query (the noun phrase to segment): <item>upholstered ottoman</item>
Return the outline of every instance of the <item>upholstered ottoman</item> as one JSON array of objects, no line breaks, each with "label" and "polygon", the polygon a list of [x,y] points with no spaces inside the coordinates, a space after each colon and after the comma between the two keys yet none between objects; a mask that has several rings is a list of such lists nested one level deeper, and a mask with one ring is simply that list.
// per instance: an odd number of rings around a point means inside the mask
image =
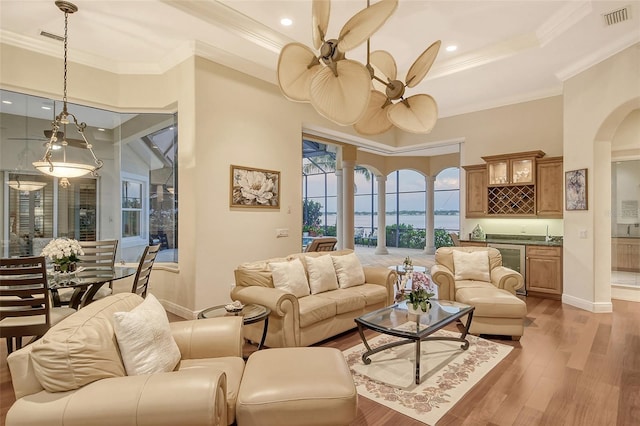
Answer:
[{"label": "upholstered ottoman", "polygon": [[236,405],[236,420],[238,426],[286,426],[325,425],[330,426],[347,425],[354,420],[357,414],[357,392],[349,369],[341,352],[335,348],[313,347],[298,347],[296,348],[273,348],[255,352],[248,358],[240,387]]},{"label": "upholstered ottoman", "polygon": [[524,331],[524,321],[527,311],[525,302],[506,290],[485,287],[479,288],[474,288],[470,287],[457,290],[455,297],[457,301],[475,307],[473,318],[469,332],[472,334],[490,334],[511,336],[513,340],[519,340]]}]

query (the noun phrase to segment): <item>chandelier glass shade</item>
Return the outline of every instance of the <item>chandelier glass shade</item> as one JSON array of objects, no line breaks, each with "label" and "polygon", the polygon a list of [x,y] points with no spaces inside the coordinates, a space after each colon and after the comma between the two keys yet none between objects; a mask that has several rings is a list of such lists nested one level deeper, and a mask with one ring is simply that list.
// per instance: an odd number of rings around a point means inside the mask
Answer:
[{"label": "chandelier glass shade", "polygon": [[25,191],[27,192],[39,190],[45,187],[47,184],[46,182],[30,181],[22,181],[16,178],[15,180],[9,180],[8,183],[9,187],[19,191]]},{"label": "chandelier glass shade", "polygon": [[[54,3],[65,14],[64,41],[64,77],[63,110],[54,119],[50,137],[48,141],[45,145],[45,154],[41,160],[33,163],[33,166],[42,173],[59,178],[73,178],[83,176],[90,173],[97,177],[97,171],[103,166],[103,162],[97,158],[85,135],[86,123],[78,121],[74,114],[68,112],[67,105],[67,56],[68,34],[68,15],[73,13],[78,10],[77,6],[67,1],[58,0]],[[82,138],[82,142],[81,147],[87,149],[93,158],[94,164],[76,163],[67,162],[66,155],[66,151],[68,144],[66,140],[66,128],[70,123],[74,126]],[[53,150],[57,150],[62,151],[62,161],[53,161]],[[61,143],[58,138],[62,138]],[[63,147],[59,149],[60,144]]]}]

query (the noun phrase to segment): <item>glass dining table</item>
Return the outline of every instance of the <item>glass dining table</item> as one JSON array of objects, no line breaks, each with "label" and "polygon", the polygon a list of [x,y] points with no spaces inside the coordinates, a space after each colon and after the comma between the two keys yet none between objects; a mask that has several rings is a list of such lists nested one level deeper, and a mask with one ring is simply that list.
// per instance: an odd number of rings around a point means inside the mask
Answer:
[{"label": "glass dining table", "polygon": [[133,276],[138,269],[133,267],[116,266],[113,268],[95,268],[87,269],[79,268],[79,270],[71,273],[59,273],[49,269],[47,272],[49,288],[51,292],[54,306],[61,306],[59,291],[61,289],[70,288],[75,289],[69,302],[69,307],[76,309],[82,308],[91,302],[96,293],[107,283]]}]

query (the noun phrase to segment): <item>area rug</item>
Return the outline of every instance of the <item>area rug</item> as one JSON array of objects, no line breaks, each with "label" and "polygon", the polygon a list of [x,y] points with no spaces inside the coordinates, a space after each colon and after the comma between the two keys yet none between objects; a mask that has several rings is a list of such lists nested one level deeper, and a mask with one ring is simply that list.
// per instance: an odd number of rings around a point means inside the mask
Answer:
[{"label": "area rug", "polygon": [[[467,351],[462,350],[460,342],[438,341],[429,341],[421,343],[421,382],[418,386],[414,383],[415,369],[414,365],[415,349],[414,343],[392,348],[370,356],[372,362],[368,365],[364,364],[360,356],[367,350],[362,343],[342,352],[351,370],[359,394],[374,401],[426,424],[433,425],[451,408],[476,384],[511,351],[512,347],[473,336],[467,336],[470,345]],[[370,347],[374,348],[399,339],[393,336],[380,335],[368,340]],[[432,336],[460,336],[456,333],[445,330],[439,330]]]}]

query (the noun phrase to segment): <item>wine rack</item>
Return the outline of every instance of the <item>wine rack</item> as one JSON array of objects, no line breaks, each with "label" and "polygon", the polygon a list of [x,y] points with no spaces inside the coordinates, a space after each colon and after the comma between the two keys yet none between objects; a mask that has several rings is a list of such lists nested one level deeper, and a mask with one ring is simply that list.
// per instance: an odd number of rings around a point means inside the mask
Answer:
[{"label": "wine rack", "polygon": [[501,186],[488,188],[488,215],[535,215],[535,185],[518,185],[516,186]]}]

